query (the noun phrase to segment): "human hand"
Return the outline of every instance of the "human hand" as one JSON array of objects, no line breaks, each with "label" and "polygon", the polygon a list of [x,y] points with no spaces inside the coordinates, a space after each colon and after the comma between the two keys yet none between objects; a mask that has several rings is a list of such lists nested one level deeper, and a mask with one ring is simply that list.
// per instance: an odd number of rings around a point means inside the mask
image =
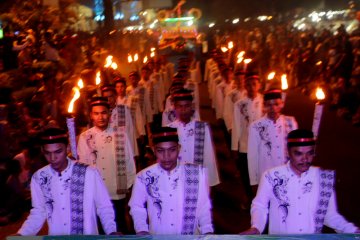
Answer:
[{"label": "human hand", "polygon": [[256,228],[252,227],[238,234],[243,235],[259,235],[260,233],[260,231]]}]

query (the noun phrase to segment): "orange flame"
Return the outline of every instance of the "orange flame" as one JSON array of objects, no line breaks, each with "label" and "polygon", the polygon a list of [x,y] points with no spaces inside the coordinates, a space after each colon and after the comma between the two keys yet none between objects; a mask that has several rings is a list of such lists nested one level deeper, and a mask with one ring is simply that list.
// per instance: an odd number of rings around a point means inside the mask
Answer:
[{"label": "orange flame", "polygon": [[238,59],[243,58],[245,54],[245,51],[241,51],[237,56]]},{"label": "orange flame", "polygon": [[317,87],[316,92],[316,96],[317,100],[321,101],[319,100],[324,100],[326,96],[325,95],[324,91],[321,89],[323,88]]},{"label": "orange flame", "polygon": [[113,56],[111,55],[109,55],[106,59],[105,65],[104,66],[105,68],[109,68],[113,62]]},{"label": "orange flame", "polygon": [[100,72],[99,70],[96,74],[95,84],[98,85],[101,83],[101,79]]},{"label": "orange flame", "polygon": [[74,95],[72,99],[69,104],[68,111],[68,113],[72,113],[73,111],[75,101],[80,97],[80,93],[79,88],[75,87],[71,90],[74,92]]},{"label": "orange flame", "polygon": [[228,49],[232,49],[234,46],[233,42],[231,40],[228,44]]},{"label": "orange flame", "polygon": [[128,55],[128,63],[132,63],[133,61],[133,59],[131,55]]},{"label": "orange flame", "polygon": [[84,88],[84,84],[82,79],[80,78],[77,84],[79,88],[80,89]]},{"label": "orange flame", "polygon": [[252,59],[245,59],[244,62],[246,64],[250,64],[248,63],[252,62]]},{"label": "orange flame", "polygon": [[139,59],[137,52],[134,56],[134,60],[135,62],[138,61],[138,57]]},{"label": "orange flame", "polygon": [[287,75],[285,74],[284,73],[281,77],[281,86],[282,90],[287,90],[288,88]]},{"label": "orange flame", "polygon": [[267,79],[269,80],[273,80],[275,76],[276,73],[274,72],[270,72],[268,75]]},{"label": "orange flame", "polygon": [[224,52],[224,53],[228,51],[228,48],[225,47],[221,47],[221,51]]},{"label": "orange flame", "polygon": [[146,55],[143,60],[144,65],[146,62],[147,64],[148,58]]}]

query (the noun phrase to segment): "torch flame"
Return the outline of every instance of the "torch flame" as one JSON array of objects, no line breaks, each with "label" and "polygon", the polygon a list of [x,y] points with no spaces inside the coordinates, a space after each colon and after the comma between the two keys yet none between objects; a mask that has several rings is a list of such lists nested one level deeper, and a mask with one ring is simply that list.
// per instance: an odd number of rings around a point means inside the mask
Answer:
[{"label": "torch flame", "polygon": [[100,72],[99,70],[96,74],[95,84],[98,85],[101,83],[101,79]]},{"label": "torch flame", "polygon": [[143,60],[144,65],[146,62],[147,64],[148,58],[146,55]]},{"label": "torch flame", "polygon": [[287,90],[288,89],[287,76],[288,75],[284,74],[281,76],[281,89],[283,90]]},{"label": "torch flame", "polygon": [[233,42],[231,40],[228,44],[228,49],[232,49],[234,46]]},{"label": "torch flame", "polygon": [[138,57],[139,59],[137,52],[134,56],[134,60],[135,62],[138,61]]},{"label": "torch flame", "polygon": [[156,50],[153,46],[150,50],[152,51],[150,52],[154,52]]},{"label": "torch flame", "polygon": [[324,100],[325,98],[325,94],[323,90],[321,89],[323,88],[317,87],[316,92],[316,96],[317,100]]},{"label": "torch flame", "polygon": [[252,59],[245,59],[244,62],[246,64],[250,64],[248,63],[252,62]]},{"label": "torch flame", "polygon": [[111,64],[111,68],[115,70],[119,67],[118,66],[116,62],[114,62]]},{"label": "torch flame", "polygon": [[72,90],[74,91],[74,95],[72,99],[69,104],[68,111],[68,113],[72,113],[73,111],[75,101],[80,97],[80,93],[79,88],[75,87]]},{"label": "torch flame", "polygon": [[151,58],[155,57],[155,52],[151,52],[150,56]]},{"label": "torch flame", "polygon": [[221,47],[221,51],[224,52],[224,53],[228,51],[228,48],[225,47]]},{"label": "torch flame", "polygon": [[245,51],[241,51],[237,56],[238,59],[243,58],[244,54],[245,56]]},{"label": "torch flame", "polygon": [[84,88],[84,84],[82,79],[80,78],[77,84],[79,88],[80,89]]},{"label": "torch flame", "polygon": [[269,80],[273,80],[275,76],[276,73],[274,72],[270,72],[268,75],[267,79]]},{"label": "torch flame", "polygon": [[106,58],[106,61],[104,66],[105,68],[109,68],[113,62],[113,60],[112,62],[113,57],[114,56],[110,55]]},{"label": "torch flame", "polygon": [[244,60],[242,56],[241,58],[238,58],[237,62],[238,64],[242,62]]},{"label": "torch flame", "polygon": [[128,55],[128,63],[132,63],[133,61],[133,59],[131,55]]},{"label": "torch flame", "polygon": [[320,66],[322,63],[322,61],[318,61],[316,64],[316,66]]}]

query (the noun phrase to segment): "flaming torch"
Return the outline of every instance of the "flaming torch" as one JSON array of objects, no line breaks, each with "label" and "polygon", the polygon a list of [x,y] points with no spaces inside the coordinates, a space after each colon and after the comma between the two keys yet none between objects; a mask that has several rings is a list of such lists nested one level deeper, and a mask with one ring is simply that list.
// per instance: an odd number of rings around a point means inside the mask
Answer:
[{"label": "flaming torch", "polygon": [[143,64],[146,64],[148,61],[148,57],[146,55],[143,60]]},{"label": "flaming torch", "polygon": [[79,88],[75,87],[73,89],[74,95],[72,99],[69,104],[68,109],[69,117],[66,118],[67,128],[68,128],[70,144],[72,156],[77,160],[78,158],[76,146],[76,138],[75,123],[75,119],[72,115],[75,101],[80,97],[80,92]]},{"label": "flaming torch", "polygon": [[248,64],[253,61],[251,60],[253,59],[244,59],[244,70],[246,73],[248,65]]},{"label": "flaming torch", "polygon": [[285,74],[284,73],[281,77],[281,83],[282,95],[282,99],[284,103],[286,99],[286,91],[288,88],[287,75]]},{"label": "flaming torch", "polygon": [[95,83],[97,87],[97,95],[100,96],[101,96],[101,91],[100,87],[101,79],[101,75],[100,71],[97,71],[96,76]]},{"label": "flaming torch", "polygon": [[324,105],[322,102],[325,98],[325,94],[323,90],[319,87],[316,90],[316,97],[318,101],[317,102],[315,105],[315,108],[313,121],[312,130],[314,134],[315,138],[317,138],[319,130],[321,119],[323,111]]},{"label": "flaming torch", "polygon": [[270,81],[274,79],[276,73],[274,72],[270,72],[268,75],[267,79]]}]

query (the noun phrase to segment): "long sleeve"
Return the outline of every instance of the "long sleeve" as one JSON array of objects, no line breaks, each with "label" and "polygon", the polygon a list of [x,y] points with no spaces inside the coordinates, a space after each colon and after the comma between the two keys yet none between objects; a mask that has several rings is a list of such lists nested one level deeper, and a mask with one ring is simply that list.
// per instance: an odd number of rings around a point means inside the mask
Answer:
[{"label": "long sleeve", "polygon": [[142,184],[138,174],[136,178],[133,188],[131,198],[129,202],[130,212],[131,215],[134,223],[134,228],[136,233],[143,231],[149,232],[149,226],[147,222],[148,217],[147,214],[147,210],[145,206],[147,201],[146,197],[147,193],[144,184]]},{"label": "long sleeve", "polygon": [[258,177],[259,161],[259,154],[258,147],[259,143],[258,136],[256,129],[252,123],[250,126],[249,132],[248,145],[248,156],[247,154],[248,160],[248,166],[250,182],[250,185],[257,185],[259,176]]},{"label": "long sleeve", "polygon": [[23,224],[18,233],[25,236],[36,235],[40,230],[44,223],[46,219],[46,215],[45,202],[43,194],[40,186],[37,182],[36,179],[36,175],[34,174],[31,180],[31,190],[32,208],[29,215],[27,219]]},{"label": "long sleeve", "polygon": [[224,100],[224,90],[223,88],[220,84],[216,86],[215,99],[215,104],[216,118],[218,119],[223,118],[223,114]]},{"label": "long sleeve", "polygon": [[234,104],[231,99],[232,93],[231,95],[230,93],[226,95],[224,99],[223,116],[224,121],[228,131],[232,129],[233,116],[234,110]]},{"label": "long sleeve", "polygon": [[91,165],[93,164],[90,159],[90,156],[91,150],[87,144],[86,137],[85,133],[82,133],[79,138],[78,143],[77,150],[80,163],[81,162]]},{"label": "long sleeve", "polygon": [[240,150],[239,149],[240,136],[240,112],[238,108],[236,107],[237,105],[235,102],[233,109],[233,113],[232,128],[231,150],[236,151]]},{"label": "long sleeve", "polygon": [[206,169],[202,168],[200,172],[201,173],[203,173],[199,176],[203,179],[198,183],[200,184],[199,188],[198,217],[198,222],[201,235],[202,234],[211,233],[215,232],[214,231],[212,223],[211,208],[211,204],[209,196],[209,187],[207,179],[208,179],[206,172]]},{"label": "long sleeve", "polygon": [[109,234],[116,231],[115,215],[114,210],[112,204],[110,200],[110,197],[105,185],[98,171],[94,169],[94,175],[95,197],[95,202],[97,213],[101,221],[102,225],[103,228],[106,234]]},{"label": "long sleeve", "polygon": [[328,209],[327,212],[325,216],[324,224],[335,230],[336,232],[341,233],[354,233],[357,229],[357,227],[352,223],[347,221],[343,216],[339,214],[337,209],[335,192],[334,190],[329,201]]},{"label": "long sleeve", "polygon": [[208,169],[207,170],[209,175],[209,184],[210,186],[214,186],[220,183],[217,165],[217,162],[214,149],[209,127],[207,124],[205,127],[204,153],[204,167]]},{"label": "long sleeve", "polygon": [[137,131],[138,135],[141,136],[145,135],[145,130],[144,125],[145,127],[145,122],[141,113],[141,110],[139,105],[137,102],[135,110],[135,118],[134,118]]},{"label": "long sleeve", "polygon": [[260,181],[259,187],[257,191],[256,197],[253,199],[251,207],[251,227],[253,227],[257,228],[260,232],[260,233],[264,231],[265,226],[267,222],[269,207],[270,198],[272,189],[269,183],[266,179],[265,174],[267,173],[264,173]]}]

